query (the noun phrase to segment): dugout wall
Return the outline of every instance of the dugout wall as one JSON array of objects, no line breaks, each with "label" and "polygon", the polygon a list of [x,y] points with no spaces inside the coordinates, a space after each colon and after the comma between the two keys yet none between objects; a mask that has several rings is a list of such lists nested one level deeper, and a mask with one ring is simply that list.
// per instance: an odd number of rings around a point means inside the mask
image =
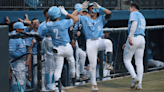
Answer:
[{"label": "dugout wall", "polygon": [[8,39],[8,26],[0,26],[0,36],[1,34],[0,39],[0,49],[1,47],[0,52],[0,60],[1,58],[0,63],[0,92],[9,92],[9,55],[8,48],[9,50],[8,44],[9,40]]}]

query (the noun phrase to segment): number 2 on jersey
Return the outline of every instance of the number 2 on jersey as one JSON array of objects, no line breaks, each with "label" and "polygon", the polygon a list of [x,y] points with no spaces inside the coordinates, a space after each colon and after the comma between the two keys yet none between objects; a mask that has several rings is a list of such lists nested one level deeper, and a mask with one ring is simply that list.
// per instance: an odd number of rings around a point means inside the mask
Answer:
[{"label": "number 2 on jersey", "polygon": [[54,33],[56,33],[56,39],[60,39],[60,37],[58,37],[58,29],[54,29]]}]

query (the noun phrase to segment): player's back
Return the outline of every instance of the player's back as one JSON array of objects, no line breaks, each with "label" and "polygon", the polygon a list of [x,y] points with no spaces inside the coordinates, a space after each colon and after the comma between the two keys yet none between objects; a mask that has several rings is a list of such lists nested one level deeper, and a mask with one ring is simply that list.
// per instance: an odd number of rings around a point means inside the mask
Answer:
[{"label": "player's back", "polygon": [[47,25],[46,25],[52,39],[52,41],[53,45],[57,46],[62,45],[66,45],[69,41],[70,43],[70,40],[68,32],[68,28],[73,25],[73,20],[71,19],[62,19],[64,20],[54,21],[56,22],[52,21],[47,22]]},{"label": "player's back", "polygon": [[141,35],[145,36],[145,35],[144,31],[145,33],[146,22],[144,17],[140,12],[136,11],[132,12],[131,11],[130,18],[128,24],[129,24],[129,28],[128,33],[130,32],[131,25],[131,21],[137,21],[138,23],[136,30],[134,34],[135,35]]}]

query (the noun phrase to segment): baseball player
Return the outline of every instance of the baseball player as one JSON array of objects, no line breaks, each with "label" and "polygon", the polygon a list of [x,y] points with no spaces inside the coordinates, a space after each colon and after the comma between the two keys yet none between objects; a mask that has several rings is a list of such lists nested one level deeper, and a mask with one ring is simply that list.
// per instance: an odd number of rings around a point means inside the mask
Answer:
[{"label": "baseball player", "polygon": [[[37,43],[35,38],[34,37],[30,37],[26,39],[27,44],[26,44],[28,47],[28,51],[31,52],[32,52],[33,56],[33,65],[36,65],[37,63]],[[29,32],[31,33],[37,33],[37,30],[40,24],[38,19],[35,18],[31,20],[31,24],[33,28],[34,29]],[[42,90],[43,90],[47,89],[45,87],[45,83],[44,85],[45,81],[45,72],[44,61],[42,64]],[[33,75],[34,79],[34,86],[37,87],[37,66],[35,66],[34,69],[34,77]],[[28,56],[27,59],[27,61],[30,61],[31,57]],[[43,56],[42,59],[43,61]]]},{"label": "baseball player", "polygon": [[[54,46],[53,49],[55,61],[55,72],[54,76],[55,78],[55,82],[59,83],[58,82],[58,81],[61,76],[61,74],[63,66],[64,61],[64,57],[66,57],[69,63],[71,72],[71,77],[74,78],[75,78],[75,61],[73,55],[73,51],[72,47],[69,42],[70,42],[70,39],[68,33],[68,28],[73,25],[73,24],[77,22],[78,18],[77,16],[72,16],[74,15],[68,14],[68,12],[64,9],[65,8],[60,6],[59,8],[55,6],[51,7],[48,11],[48,13],[50,20],[51,21],[47,22],[47,26],[46,24],[49,34],[50,32],[51,39],[52,37],[52,42]],[[61,13],[71,18],[72,19],[67,19],[59,20],[59,19],[61,15]],[[58,90],[57,87],[56,90]]]},{"label": "baseball player", "polygon": [[[145,28],[146,24],[144,16],[139,12],[139,7],[137,3],[131,3],[130,6],[130,15],[128,23],[128,38],[126,42],[127,43],[123,45],[124,52],[123,53],[123,58],[125,66],[131,75],[131,76],[133,80],[131,84],[131,88],[140,89],[142,89],[142,84],[141,86],[142,82],[143,72],[143,58],[145,45],[145,41],[144,37],[145,35],[144,31],[145,33]],[[135,55],[135,63],[137,70],[137,75],[135,72],[134,68],[131,63],[131,58],[132,60],[133,55]]]},{"label": "baseball player", "polygon": [[54,67],[55,69],[54,64],[55,66],[54,62],[55,64],[54,60],[53,51],[52,52],[53,48],[52,40],[48,31],[49,30],[43,30],[42,33],[47,36],[43,39],[42,44],[43,52],[45,60],[45,72],[46,72],[45,76],[48,90],[51,90],[49,91],[55,90],[55,87],[53,87],[52,82],[52,76],[54,72]]},{"label": "baseball player", "polygon": [[[13,60],[17,58],[26,53],[26,49],[25,42],[22,38],[19,38],[15,39],[10,39],[9,42],[9,52],[11,59],[12,60]],[[17,78],[19,82],[22,87],[26,84],[26,80],[25,73],[26,73],[25,69],[26,71],[25,67],[26,69],[25,62],[25,57],[22,58],[12,63],[13,69],[15,72]],[[25,27],[24,27],[23,23],[19,22],[15,22],[17,23],[14,23],[13,27],[16,31],[16,33],[23,32]],[[20,91],[18,89],[17,83],[13,75],[12,76],[12,92],[16,92]]]},{"label": "baseball player", "polygon": [[[84,38],[82,32],[82,23],[81,25],[80,21],[77,21],[73,26],[72,32],[76,32],[76,35],[73,40],[75,39],[76,40],[75,43],[76,50],[75,48],[76,62],[76,79],[78,80],[82,79],[83,80],[89,79],[85,76],[84,72],[84,69],[86,57],[86,52],[81,48],[84,48],[85,42],[83,41],[86,41],[82,38]],[[75,4],[74,10],[75,9],[76,9],[80,8],[81,4],[79,3]],[[82,9],[79,14],[79,15],[83,15]],[[71,27],[70,30],[71,32]]]},{"label": "baseball player", "polygon": [[[87,41],[86,42],[86,49],[90,64],[90,76],[92,85],[92,89],[93,91],[98,90],[97,84],[96,81],[96,73],[97,57],[98,51],[105,50],[106,50],[105,52],[107,56],[107,58],[106,69],[113,70],[113,68],[111,64],[112,62],[112,55],[113,49],[112,42],[108,39],[102,39],[103,35],[103,27],[107,22],[110,17],[111,17],[112,13],[111,11],[102,7],[95,2],[88,4],[90,3],[87,1],[86,1],[82,4],[81,8],[79,8],[72,13],[75,15],[77,15],[79,11],[83,8],[86,8],[88,5],[89,4],[89,8],[88,6],[90,17],[86,16],[84,16],[78,15],[78,17],[81,22],[83,26],[83,32]],[[105,11],[106,15],[99,15],[99,10]]]},{"label": "baseball player", "polygon": [[155,44],[152,42],[151,41],[148,45],[148,66],[151,67],[164,67],[164,62],[159,60],[154,60],[153,57],[155,53],[153,53],[152,49],[153,49]]}]

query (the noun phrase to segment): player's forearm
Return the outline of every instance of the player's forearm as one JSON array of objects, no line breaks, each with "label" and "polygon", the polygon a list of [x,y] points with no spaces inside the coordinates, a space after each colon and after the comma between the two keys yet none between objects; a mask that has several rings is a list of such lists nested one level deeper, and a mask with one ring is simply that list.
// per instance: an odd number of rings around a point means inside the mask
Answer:
[{"label": "player's forearm", "polygon": [[73,19],[73,23],[76,23],[78,20],[78,16],[74,16],[74,15],[68,13],[67,16]]},{"label": "player's forearm", "polygon": [[[30,61],[31,59],[31,54],[28,54],[27,57],[27,61]],[[31,53],[32,53],[32,47],[28,46],[27,49],[28,47],[28,52]]]},{"label": "player's forearm", "polygon": [[31,25],[31,21],[25,21],[25,19],[23,23],[30,25]]},{"label": "player's forearm", "polygon": [[[104,13],[108,14],[112,14],[113,13],[109,10],[105,8],[104,11]],[[100,9],[101,9],[101,8],[100,7]]]},{"label": "player's forearm", "polygon": [[72,15],[77,16],[78,15],[78,11],[77,10],[73,10],[75,11],[72,13]]},{"label": "player's forearm", "polygon": [[128,37],[130,37],[131,38],[134,34],[136,30],[137,26],[137,21],[132,21],[132,26],[131,24],[130,32]]}]

